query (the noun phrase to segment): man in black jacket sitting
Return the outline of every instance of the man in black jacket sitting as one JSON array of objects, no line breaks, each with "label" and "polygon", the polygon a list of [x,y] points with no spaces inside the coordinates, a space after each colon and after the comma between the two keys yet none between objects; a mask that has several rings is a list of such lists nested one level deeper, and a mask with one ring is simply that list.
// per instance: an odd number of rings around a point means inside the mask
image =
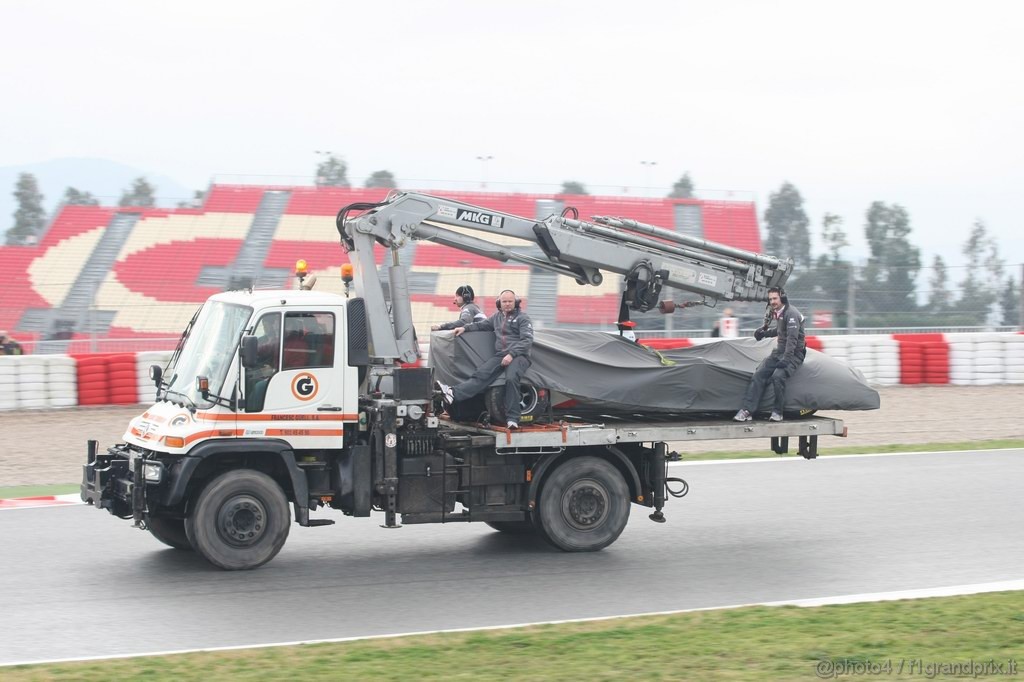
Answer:
[{"label": "man in black jacket sitting", "polygon": [[[778,336],[777,343],[771,354],[759,365],[750,382],[741,408],[733,418],[737,421],[751,421],[770,379],[774,394],[774,402],[770,421],[783,421],[786,382],[804,361],[806,354],[806,346],[803,315],[794,307],[788,304],[788,298],[782,288],[772,287],[768,292],[771,316],[764,325],[756,330],[754,336],[759,341],[766,337]],[[767,328],[773,319],[775,324],[773,329]]]},{"label": "man in black jacket sitting", "polygon": [[532,322],[527,314],[521,311],[521,301],[510,289],[501,292],[497,302],[498,311],[489,318],[455,328],[454,333],[457,337],[467,331],[493,331],[495,335],[495,354],[480,366],[469,379],[455,386],[451,386],[438,382],[446,403],[465,400],[483,392],[500,373],[505,373],[505,402],[508,430],[518,430],[522,407],[521,403],[520,380],[531,364],[530,354],[534,339]]}]

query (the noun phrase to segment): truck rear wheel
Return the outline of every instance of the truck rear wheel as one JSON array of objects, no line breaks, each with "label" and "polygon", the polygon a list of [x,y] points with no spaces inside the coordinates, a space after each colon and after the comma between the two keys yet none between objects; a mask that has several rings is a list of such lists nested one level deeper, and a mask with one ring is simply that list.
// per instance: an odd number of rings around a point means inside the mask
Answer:
[{"label": "truck rear wheel", "polygon": [[542,485],[538,507],[540,527],[546,539],[556,547],[565,551],[598,551],[614,542],[626,526],[631,508],[628,488],[619,471],[606,460],[592,456],[583,456],[570,459],[554,470]]},{"label": "truck rear wheel", "polygon": [[146,526],[150,533],[159,541],[175,549],[192,551],[193,547],[189,541],[185,529],[185,521],[181,519],[146,516],[145,520]]},{"label": "truck rear wheel", "polygon": [[200,494],[194,508],[185,523],[187,535],[195,549],[212,564],[227,570],[244,570],[258,567],[273,558],[284,545],[290,526],[290,515],[286,497],[279,485],[267,475],[253,470],[237,470],[227,472],[214,479]]}]

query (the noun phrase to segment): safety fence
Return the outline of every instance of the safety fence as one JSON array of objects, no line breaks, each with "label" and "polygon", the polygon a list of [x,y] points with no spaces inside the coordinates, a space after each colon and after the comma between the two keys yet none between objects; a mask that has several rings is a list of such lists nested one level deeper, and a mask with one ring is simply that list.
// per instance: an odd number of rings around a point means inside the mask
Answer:
[{"label": "safety fence", "polygon": [[[826,336],[807,336],[807,346],[857,368],[872,385],[971,385],[1024,384],[1024,333],[981,332],[966,334],[913,334]],[[155,387],[149,376],[150,365],[166,366],[172,351],[142,351],[136,353],[0,356],[0,410],[151,403],[156,399]],[[721,341],[714,338],[650,338],[640,340],[643,344],[656,349],[680,348]]]}]

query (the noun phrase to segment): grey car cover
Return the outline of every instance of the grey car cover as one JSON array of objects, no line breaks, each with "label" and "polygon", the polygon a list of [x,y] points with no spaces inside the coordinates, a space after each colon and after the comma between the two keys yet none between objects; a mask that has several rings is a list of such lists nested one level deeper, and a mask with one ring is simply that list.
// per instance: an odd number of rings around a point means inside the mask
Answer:
[{"label": "grey car cover", "polygon": [[[732,339],[679,349],[656,351],[613,334],[589,331],[537,330],[531,356],[532,363],[523,380],[565,395],[574,402],[574,409],[639,413],[691,414],[728,413],[738,410],[752,374],[775,346],[775,340]],[[880,407],[879,394],[867,384],[861,372],[820,352],[808,348],[806,359],[786,384],[786,412],[806,410],[868,410]],[[436,332],[431,335],[430,360],[436,378],[451,385],[467,379],[478,365],[494,354],[493,332],[468,332],[457,338],[452,332]],[[769,384],[758,411],[770,411],[774,394]]]}]

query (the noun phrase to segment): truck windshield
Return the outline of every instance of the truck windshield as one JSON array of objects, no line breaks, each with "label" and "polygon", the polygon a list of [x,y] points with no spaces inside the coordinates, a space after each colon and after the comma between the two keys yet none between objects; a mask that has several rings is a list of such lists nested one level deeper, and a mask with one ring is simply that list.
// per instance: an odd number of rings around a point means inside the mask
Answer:
[{"label": "truck windshield", "polygon": [[221,396],[224,382],[244,328],[253,313],[250,307],[213,301],[206,303],[197,318],[174,366],[168,368],[167,397],[173,401],[177,395],[183,395],[197,406],[210,407],[213,403],[209,400],[204,400],[195,385],[197,375],[209,378],[209,392]]}]

